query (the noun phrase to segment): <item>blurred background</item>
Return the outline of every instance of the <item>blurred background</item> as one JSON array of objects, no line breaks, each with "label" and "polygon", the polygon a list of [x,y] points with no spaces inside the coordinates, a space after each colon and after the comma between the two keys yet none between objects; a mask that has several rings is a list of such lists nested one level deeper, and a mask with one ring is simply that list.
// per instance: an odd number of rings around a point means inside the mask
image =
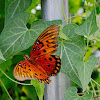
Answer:
[{"label": "blurred background", "polygon": [[[69,14],[71,18],[70,19],[70,23],[75,23],[79,25],[83,23],[88,15],[91,13],[94,3],[96,6],[96,15],[98,27],[100,27],[100,0],[69,0]],[[2,81],[12,98],[12,99],[17,100],[38,100],[38,98],[34,87],[32,86],[25,86],[17,84],[13,82],[6,77],[5,76],[1,71],[0,73],[0,77]],[[86,55],[88,59],[93,53],[98,59],[98,62],[91,76],[94,80],[100,84],[100,28],[96,33],[96,34],[91,36],[91,38],[89,42],[88,53],[87,51]],[[14,79],[13,75],[13,71],[14,67],[19,61],[23,60],[23,56],[24,54],[28,54],[29,55],[31,48],[32,47],[28,48],[28,49],[21,52],[20,52],[14,56],[10,58],[5,62],[1,64],[0,65],[0,66],[5,73],[10,77],[13,79]],[[32,0],[32,4],[31,5],[26,11],[30,13],[31,15],[31,16],[27,25],[27,27],[30,27],[31,24],[34,20],[41,19],[41,0]],[[1,33],[4,27],[5,15],[5,0],[0,0],[0,33]],[[3,100],[8,100],[9,97],[8,96],[0,80],[0,99]],[[93,83],[94,86],[97,91],[96,93],[99,95],[100,95],[100,87]],[[74,83],[75,82],[71,82],[74,87],[75,85],[78,89],[78,93],[81,93],[82,91],[83,90]],[[91,90],[91,84],[89,84],[87,88]],[[31,81],[25,81],[25,83],[29,83]],[[2,67],[3,66],[5,67]]]}]

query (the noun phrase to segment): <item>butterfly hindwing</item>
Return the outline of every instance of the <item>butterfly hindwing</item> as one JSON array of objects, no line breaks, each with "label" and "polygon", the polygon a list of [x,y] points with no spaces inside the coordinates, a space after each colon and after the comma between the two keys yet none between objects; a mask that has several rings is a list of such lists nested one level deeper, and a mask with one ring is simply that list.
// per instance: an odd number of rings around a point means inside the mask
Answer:
[{"label": "butterfly hindwing", "polygon": [[59,29],[57,25],[53,25],[49,27],[38,37],[38,38],[34,44],[31,50],[30,57],[34,58],[39,56],[47,54],[51,54],[57,51],[58,43],[57,41],[59,33]]},{"label": "butterfly hindwing", "polygon": [[56,76],[60,70],[61,66],[61,60],[58,56],[54,55],[44,55],[39,57],[34,61],[43,68],[46,72],[48,76]]},{"label": "butterfly hindwing", "polygon": [[40,82],[41,82],[48,84],[51,80],[47,77],[49,76],[45,74],[47,73],[42,69],[43,68],[38,65],[34,65],[29,62],[30,61],[24,60],[22,61],[20,61],[15,67],[13,73],[14,76],[17,80],[22,81],[27,80],[36,79]]}]

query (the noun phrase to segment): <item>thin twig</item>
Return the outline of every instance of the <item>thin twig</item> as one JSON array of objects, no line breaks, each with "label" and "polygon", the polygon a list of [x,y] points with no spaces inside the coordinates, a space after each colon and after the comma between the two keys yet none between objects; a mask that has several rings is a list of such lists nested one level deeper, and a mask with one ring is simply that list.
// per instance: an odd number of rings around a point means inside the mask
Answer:
[{"label": "thin twig", "polygon": [[97,96],[93,85],[92,80],[90,82],[93,90],[94,96]]},{"label": "thin twig", "polygon": [[27,84],[18,82],[12,79],[2,71],[1,67],[0,70],[0,71],[9,79],[14,82],[18,84],[25,85],[33,85],[31,84]]},{"label": "thin twig", "polygon": [[66,18],[63,7],[63,0],[61,0],[62,10],[64,18],[66,22],[67,24],[68,22]]},{"label": "thin twig", "polygon": [[85,18],[82,16],[72,16],[68,18],[61,23],[63,24],[66,20],[68,22],[69,19],[76,17],[80,17]]},{"label": "thin twig", "polygon": [[0,81],[6,92],[10,99],[11,100],[13,100],[6,88],[1,79],[0,77]]},{"label": "thin twig", "polygon": [[96,96],[93,97],[96,98],[100,97],[100,95],[98,95]]},{"label": "thin twig", "polygon": [[94,80],[92,78],[90,79],[100,87],[100,84],[99,84]]}]

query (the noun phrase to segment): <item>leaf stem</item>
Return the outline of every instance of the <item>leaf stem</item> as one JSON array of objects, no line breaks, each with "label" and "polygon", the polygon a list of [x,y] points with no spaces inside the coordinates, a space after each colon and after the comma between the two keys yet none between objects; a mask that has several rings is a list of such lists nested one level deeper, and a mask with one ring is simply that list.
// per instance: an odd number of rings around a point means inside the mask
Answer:
[{"label": "leaf stem", "polygon": [[87,36],[87,43],[85,47],[85,54],[83,60],[85,62],[86,55],[88,50],[89,38]]},{"label": "leaf stem", "polygon": [[87,41],[86,52],[87,54],[88,49],[89,39],[87,36]]},{"label": "leaf stem", "polygon": [[1,67],[0,70],[0,71],[9,79],[14,82],[18,84],[25,85],[33,85],[31,84],[27,84],[18,82],[12,79],[2,71]]},{"label": "leaf stem", "polygon": [[93,85],[92,80],[90,82],[93,90],[94,96],[97,96]]},{"label": "leaf stem", "polygon": [[66,21],[67,21],[72,18],[77,17],[84,17],[82,16],[74,16],[70,17],[63,21],[62,24]]},{"label": "leaf stem", "polygon": [[13,100],[6,88],[1,79],[0,77],[0,81],[6,92],[10,99],[11,100]]},{"label": "leaf stem", "polygon": [[100,87],[100,84],[96,82],[96,81],[91,78],[91,80],[95,83]]},{"label": "leaf stem", "polygon": [[67,24],[68,24],[68,22],[65,15],[63,7],[63,0],[61,0],[62,10],[64,18]]}]

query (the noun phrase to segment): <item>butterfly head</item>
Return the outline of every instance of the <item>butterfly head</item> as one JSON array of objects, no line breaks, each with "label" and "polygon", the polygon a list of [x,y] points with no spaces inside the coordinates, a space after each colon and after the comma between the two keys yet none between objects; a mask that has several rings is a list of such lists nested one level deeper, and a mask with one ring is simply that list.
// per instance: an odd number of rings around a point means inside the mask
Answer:
[{"label": "butterfly head", "polygon": [[24,55],[24,58],[25,60],[29,60],[30,59],[28,55]]}]

